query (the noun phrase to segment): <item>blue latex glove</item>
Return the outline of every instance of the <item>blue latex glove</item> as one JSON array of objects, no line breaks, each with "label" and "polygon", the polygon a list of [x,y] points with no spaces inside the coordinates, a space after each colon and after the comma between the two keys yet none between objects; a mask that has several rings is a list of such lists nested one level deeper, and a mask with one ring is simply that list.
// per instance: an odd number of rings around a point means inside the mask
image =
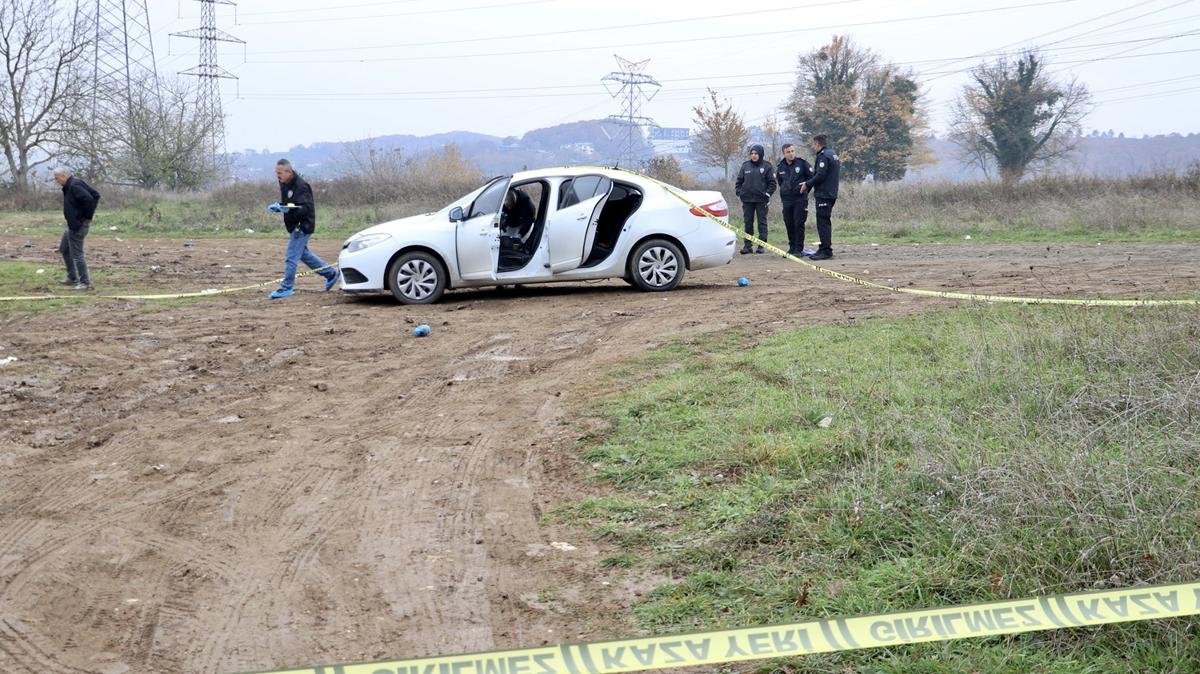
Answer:
[{"label": "blue latex glove", "polygon": [[267,210],[271,212],[278,213],[282,213],[285,211],[285,207],[278,203],[273,203],[267,206]]}]

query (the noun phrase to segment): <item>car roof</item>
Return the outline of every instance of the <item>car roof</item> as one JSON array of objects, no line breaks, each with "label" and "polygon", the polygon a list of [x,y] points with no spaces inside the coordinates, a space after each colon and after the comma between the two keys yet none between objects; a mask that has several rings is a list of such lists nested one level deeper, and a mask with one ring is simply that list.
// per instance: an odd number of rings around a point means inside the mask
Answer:
[{"label": "car roof", "polygon": [[550,177],[575,177],[580,175],[597,174],[616,179],[641,182],[642,178],[637,174],[624,170],[591,165],[552,167],[518,172],[513,174],[512,181],[517,182],[532,179]]}]

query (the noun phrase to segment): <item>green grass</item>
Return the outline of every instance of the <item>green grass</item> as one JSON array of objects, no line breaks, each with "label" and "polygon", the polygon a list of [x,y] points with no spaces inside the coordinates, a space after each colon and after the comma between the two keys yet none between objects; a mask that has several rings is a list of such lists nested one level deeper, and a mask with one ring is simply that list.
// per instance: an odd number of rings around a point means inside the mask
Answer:
[{"label": "green grass", "polygon": [[[844,184],[834,214],[835,243],[887,243],[964,242],[969,235],[971,243],[1053,242],[1200,242],[1200,171],[1181,175],[1142,176],[1123,179],[1075,177],[1043,177],[1021,183],[1015,190],[993,182],[947,183]],[[265,183],[234,183],[209,193],[175,194],[108,188],[90,235],[106,237],[229,238],[282,236],[281,217],[265,212],[265,205],[277,197],[276,185]],[[439,172],[437,181],[415,164],[391,179],[377,175],[342,178],[318,183],[318,237],[339,240],[376,223],[435,210],[475,188],[483,178],[464,174],[448,180]],[[39,203],[50,210],[23,212],[7,209],[0,213],[0,235],[57,236],[62,230],[61,210],[49,207],[62,197],[48,191]],[[704,188],[723,190],[735,228],[742,230],[741,207],[729,182]],[[777,199],[770,206],[771,243],[787,241]],[[810,211],[807,239],[816,241],[815,214]]]},{"label": "green grass", "polygon": [[[1151,223],[1143,226],[1117,229],[1098,229],[1085,222],[1073,222],[1046,228],[1035,222],[986,219],[968,222],[947,220],[939,214],[926,213],[927,218],[918,222],[910,220],[848,219],[835,209],[833,220],[833,233],[835,244],[900,243],[969,243],[973,244],[1006,243],[1200,243],[1200,224],[1190,226],[1181,221]],[[776,203],[768,216],[769,242],[779,247],[787,244],[786,230]],[[811,209],[806,226],[806,241],[815,244],[818,240],[814,214]],[[742,232],[745,224],[741,216],[731,213],[730,225]]]},{"label": "green grass", "polygon": [[45,264],[8,261],[0,261],[0,296],[43,296],[47,295],[66,296],[66,299],[0,302],[0,317],[15,315],[25,315],[96,302],[96,294],[129,293],[145,292],[145,283],[151,273],[139,267],[119,266],[108,266],[90,269],[93,284],[100,289],[98,293],[78,293],[58,283],[65,273],[62,264],[58,262]]},{"label": "green grass", "polygon": [[[111,210],[100,208],[89,232],[89,237],[133,239],[144,238],[201,239],[208,238],[283,238],[285,234],[280,215],[232,207],[215,207],[205,201],[190,202],[171,199]],[[64,227],[61,211],[9,211],[0,214],[0,236],[60,236]],[[370,208],[344,209],[323,209],[319,214],[316,238],[341,240],[362,229],[379,223],[375,209]]]},{"label": "green grass", "polygon": [[[666,573],[677,580],[650,593],[635,609],[636,627],[652,632],[777,623],[815,617],[845,616],[1149,583],[1196,580],[1200,571],[1200,315],[1195,309],[1099,309],[981,306],[901,320],[875,320],[782,333],[754,345],[737,333],[674,344],[620,375],[624,393],[601,404],[597,412],[611,419],[611,432],[583,453],[598,479],[615,487],[611,495],[581,502],[555,514],[615,546],[603,566]],[[1053,672],[1186,671],[1200,659],[1200,620],[1186,619],[812,657],[782,666],[785,671],[847,672],[1026,671]]]}]

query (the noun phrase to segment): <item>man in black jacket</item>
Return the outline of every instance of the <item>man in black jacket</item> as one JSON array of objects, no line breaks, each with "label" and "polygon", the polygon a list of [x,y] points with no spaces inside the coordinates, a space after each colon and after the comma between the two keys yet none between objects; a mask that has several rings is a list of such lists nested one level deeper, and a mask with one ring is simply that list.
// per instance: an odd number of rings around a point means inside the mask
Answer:
[{"label": "man in black jacket", "polygon": [[820,238],[820,246],[815,254],[808,257],[812,260],[827,260],[833,258],[831,235],[831,217],[833,208],[838,196],[840,165],[836,153],[826,147],[827,138],[823,135],[814,135],[811,145],[816,152],[814,174],[800,187],[803,193],[811,189],[814,193],[815,209],[818,233]]},{"label": "man in black jacket", "polygon": [[[767,219],[768,206],[770,199],[776,188],[775,175],[770,164],[763,159],[763,146],[755,144],[750,148],[749,159],[742,165],[735,183],[735,192],[743,204],[745,232],[750,235],[754,235],[754,221],[757,214],[760,240],[766,241],[768,236]],[[747,238],[740,253],[746,254],[751,252],[751,243]],[[755,252],[763,253],[765,249],[760,245]]]},{"label": "man in black jacket", "polygon": [[[285,253],[284,274],[280,287],[268,295],[272,299],[286,298],[294,294],[295,275],[298,262],[302,261],[312,269],[320,269],[327,266],[324,261],[308,249],[308,242],[315,230],[316,214],[314,198],[310,185],[296,173],[287,159],[280,159],[276,166],[276,174],[280,187],[280,201],[267,207],[273,212],[283,213],[284,225],[289,234],[289,242]],[[330,290],[337,282],[341,272],[335,266],[320,273],[326,279],[325,290]]]},{"label": "man in black jacket", "polygon": [[794,144],[788,143],[783,145],[784,158],[780,160],[775,170],[782,204],[783,217],[788,237],[789,246],[788,253],[792,255],[802,255],[805,239],[805,229],[807,217],[808,200],[807,193],[801,191],[801,185],[813,175],[807,160],[796,156]]},{"label": "man in black jacket", "polygon": [[61,238],[59,250],[63,258],[67,273],[60,283],[72,286],[74,290],[88,291],[93,289],[84,255],[84,242],[101,195],[80,178],[73,176],[70,170],[62,166],[53,170],[54,180],[63,188],[63,211],[67,229]]}]

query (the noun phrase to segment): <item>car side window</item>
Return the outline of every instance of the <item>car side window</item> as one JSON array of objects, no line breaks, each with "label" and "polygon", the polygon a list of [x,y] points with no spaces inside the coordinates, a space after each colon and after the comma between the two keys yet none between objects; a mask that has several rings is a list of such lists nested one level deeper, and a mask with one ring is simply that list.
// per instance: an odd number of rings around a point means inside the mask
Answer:
[{"label": "car side window", "polygon": [[585,175],[577,178],[564,181],[560,187],[558,209],[561,210],[569,207],[591,198],[600,192],[607,191],[609,180],[603,176],[593,175]]},{"label": "car side window", "polygon": [[491,215],[499,212],[502,204],[509,180],[503,179],[496,181],[482,192],[475,200],[470,209],[467,219],[471,219],[483,215]]}]

